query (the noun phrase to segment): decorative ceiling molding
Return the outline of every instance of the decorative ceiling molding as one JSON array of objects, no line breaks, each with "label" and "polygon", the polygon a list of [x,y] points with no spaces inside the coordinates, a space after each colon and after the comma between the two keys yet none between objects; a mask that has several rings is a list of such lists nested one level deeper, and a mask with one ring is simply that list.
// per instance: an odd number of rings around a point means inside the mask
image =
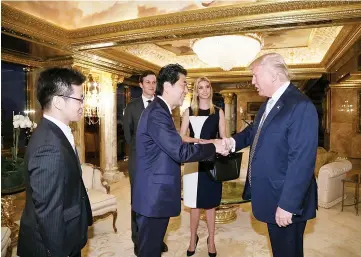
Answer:
[{"label": "decorative ceiling molding", "polygon": [[345,26],[336,39],[334,44],[330,48],[327,54],[322,62],[328,71],[335,72],[339,68],[346,62],[351,58],[361,52],[361,42],[355,45],[356,41],[361,39],[361,24]]},{"label": "decorative ceiling molding", "polygon": [[21,64],[27,66],[41,68],[47,67],[64,66],[71,66],[73,63],[73,59],[68,57],[64,58],[57,58],[45,60],[43,60],[25,55],[2,50],[1,55],[1,60],[7,62]]},{"label": "decorative ceiling molding", "polygon": [[70,33],[70,37],[76,45],[82,45],[92,43],[111,42],[119,44],[127,44],[141,41],[144,42],[153,42],[157,40],[166,40],[178,38],[187,38],[199,36],[247,32],[253,30],[257,31],[284,28],[307,26],[322,26],[333,23],[335,26],[338,22],[347,20],[356,22],[361,20],[361,3],[349,1],[289,1],[285,2],[273,2],[231,5],[176,13],[108,24],[73,30]]},{"label": "decorative ceiling molding", "polygon": [[[213,35],[234,34],[249,32],[280,31],[286,29],[315,28],[309,46],[304,48],[286,48],[279,50],[285,57],[296,77],[306,79],[318,76],[339,60],[352,43],[360,37],[361,1],[323,1],[281,1],[231,5],[169,14],[107,24],[72,30],[65,29],[21,11],[2,3],[2,33],[56,49],[69,51],[72,55],[60,60],[40,60],[8,53],[2,54],[2,60],[40,67],[58,61],[59,65],[70,60],[126,77],[146,69],[157,71],[162,66],[172,61],[182,63],[184,60],[185,67],[195,67],[189,70],[189,78],[211,74],[215,81],[230,81],[237,82],[251,78],[249,72],[241,68],[235,69],[225,74],[219,69],[207,67],[194,56],[180,57],[180,61],[160,47],[154,47],[154,42],[194,38]],[[161,62],[158,63],[141,55],[152,54],[160,58]],[[120,51],[125,48],[130,49],[137,43],[138,50],[126,53]],[[79,51],[83,49],[94,49],[87,51]],[[358,27],[356,32],[351,29]],[[142,48],[141,45],[150,46]],[[344,43],[344,39],[349,40]]]},{"label": "decorative ceiling molding", "polygon": [[125,52],[118,51],[118,50],[114,48],[112,49],[105,49],[93,51],[90,52],[98,56],[105,57],[103,58],[111,59],[118,62],[119,65],[133,71],[133,73],[141,73],[141,71],[146,70],[151,70],[155,72],[159,72],[160,68],[159,66],[147,61],[146,59],[144,60],[136,56],[131,55]]},{"label": "decorative ceiling molding", "polygon": [[[332,27],[315,28],[313,35],[308,47],[300,47],[277,49],[262,50],[259,55],[261,55],[272,52],[276,52],[282,55],[288,65],[296,65],[319,64],[323,59],[328,50],[341,30],[343,26],[338,26]],[[178,63],[189,69],[213,68],[199,60],[199,58],[195,55],[185,55],[179,56],[155,44],[141,44],[139,45],[133,45],[117,47],[118,50],[127,52],[133,55],[149,61],[161,67],[169,63]]]}]

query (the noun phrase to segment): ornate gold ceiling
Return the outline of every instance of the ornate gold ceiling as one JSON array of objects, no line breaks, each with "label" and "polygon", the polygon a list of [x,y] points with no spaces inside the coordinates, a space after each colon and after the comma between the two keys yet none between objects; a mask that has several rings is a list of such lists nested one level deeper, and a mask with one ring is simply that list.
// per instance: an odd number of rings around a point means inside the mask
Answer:
[{"label": "ornate gold ceiling", "polygon": [[[344,54],[361,36],[361,1],[217,1],[202,1],[189,2],[163,1],[139,2],[135,1],[109,2],[53,2],[31,1],[2,3],[2,33],[29,42],[37,46],[32,48],[32,55],[11,52],[2,48],[2,60],[17,62],[33,66],[45,66],[54,63],[66,63],[70,60],[129,77],[146,69],[157,71],[165,64],[177,62],[187,67],[191,79],[201,75],[209,76],[214,82],[235,83],[249,79],[250,73],[243,67],[238,67],[226,72],[216,67],[209,67],[197,58],[189,46],[192,39],[213,35],[240,34],[251,32],[260,33],[264,39],[264,47],[260,53],[275,52],[282,54],[294,75],[299,80],[319,77],[322,73],[333,70]],[[41,47],[54,50],[57,54],[51,55],[49,51],[39,50]],[[41,54],[47,52],[42,56],[35,56]]]},{"label": "ornate gold ceiling", "polygon": [[118,1],[35,1],[31,0],[25,1],[19,1],[2,1],[5,3],[19,10],[23,10],[27,13],[39,18],[43,19],[67,29],[74,29],[109,23],[135,19],[179,12],[212,7],[239,4],[245,4],[257,2],[265,2],[265,0],[233,0],[229,1],[213,0],[193,0],[181,1],[177,0],[157,1],[150,0],[144,1],[132,1],[128,0]]}]

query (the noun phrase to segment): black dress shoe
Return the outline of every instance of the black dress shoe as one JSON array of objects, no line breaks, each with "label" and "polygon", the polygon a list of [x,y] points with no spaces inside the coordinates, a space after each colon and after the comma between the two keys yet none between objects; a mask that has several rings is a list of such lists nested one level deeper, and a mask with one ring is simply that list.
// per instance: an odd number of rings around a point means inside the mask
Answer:
[{"label": "black dress shoe", "polygon": [[[217,256],[217,252],[211,253],[212,252],[208,252],[209,257],[216,257]],[[209,240],[209,236],[207,239],[207,245],[208,247]]]},{"label": "black dress shoe", "polygon": [[168,252],[168,246],[163,242],[162,248],[162,252]]},{"label": "black dress shoe", "polygon": [[197,237],[194,251],[191,251],[187,250],[187,256],[193,256],[195,254],[195,250],[196,250],[199,239],[198,234]]}]

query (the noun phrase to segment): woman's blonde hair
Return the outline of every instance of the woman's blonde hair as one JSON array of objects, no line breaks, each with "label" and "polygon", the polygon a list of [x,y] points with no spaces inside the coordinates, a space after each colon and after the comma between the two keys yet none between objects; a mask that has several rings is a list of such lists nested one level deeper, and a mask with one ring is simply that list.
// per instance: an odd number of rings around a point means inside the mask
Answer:
[{"label": "woman's blonde hair", "polygon": [[215,107],[214,107],[212,99],[213,99],[213,91],[210,80],[206,77],[200,77],[195,81],[193,89],[193,95],[191,104],[191,108],[194,116],[198,116],[199,110],[199,106],[198,89],[199,83],[205,81],[209,83],[210,87],[210,95],[209,100],[210,110],[210,114],[215,114]]}]

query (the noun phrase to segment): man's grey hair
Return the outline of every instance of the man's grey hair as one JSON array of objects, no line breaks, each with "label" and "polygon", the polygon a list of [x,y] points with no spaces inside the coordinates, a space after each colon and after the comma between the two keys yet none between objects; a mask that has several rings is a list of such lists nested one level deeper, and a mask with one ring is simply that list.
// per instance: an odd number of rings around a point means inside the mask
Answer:
[{"label": "man's grey hair", "polygon": [[249,65],[249,69],[253,69],[254,67],[262,65],[268,68],[273,72],[274,72],[279,75],[281,81],[289,81],[290,79],[290,73],[286,64],[283,58],[280,54],[276,53],[269,53],[261,56],[256,59]]}]

